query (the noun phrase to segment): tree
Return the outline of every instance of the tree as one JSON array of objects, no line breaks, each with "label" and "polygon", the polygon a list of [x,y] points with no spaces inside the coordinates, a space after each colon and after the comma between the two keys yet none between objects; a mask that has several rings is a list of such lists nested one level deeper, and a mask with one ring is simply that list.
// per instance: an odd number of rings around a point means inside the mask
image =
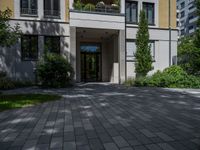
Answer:
[{"label": "tree", "polygon": [[191,37],[185,37],[183,38],[182,38],[179,45],[178,46],[178,65],[180,65],[188,74],[197,75],[199,74],[200,68],[200,48],[197,48],[194,43],[194,39]]},{"label": "tree", "polygon": [[198,19],[196,31],[194,37],[194,43],[196,47],[200,49],[200,0],[196,0],[196,6],[197,10],[196,11],[197,15],[199,18]]},{"label": "tree", "polygon": [[145,16],[145,12],[142,10],[141,12],[140,10],[140,15],[139,28],[136,37],[136,52],[135,56],[136,60],[135,67],[136,77],[138,77],[143,76],[143,77],[147,75],[147,73],[153,69],[152,64],[151,47],[149,44],[149,37],[148,24],[147,20]]},{"label": "tree", "polygon": [[16,43],[21,33],[19,25],[17,23],[13,28],[9,23],[9,22],[12,12],[10,9],[6,9],[5,11],[0,11],[0,46],[3,47],[8,47]]}]

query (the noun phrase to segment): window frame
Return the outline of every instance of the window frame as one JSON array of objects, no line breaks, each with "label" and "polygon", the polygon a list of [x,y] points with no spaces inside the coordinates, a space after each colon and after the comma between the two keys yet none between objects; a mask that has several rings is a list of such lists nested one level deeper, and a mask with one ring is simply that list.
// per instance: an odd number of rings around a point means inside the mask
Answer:
[{"label": "window frame", "polygon": [[[153,5],[153,17],[152,20],[153,18],[153,23],[150,23],[148,22],[148,25],[155,26],[155,16],[156,18],[155,13],[155,3],[149,2],[143,2],[142,5],[143,10],[145,11],[145,7],[143,6],[148,5]],[[147,21],[148,21],[148,13],[146,13],[145,14]],[[149,8],[148,6],[147,8],[147,12],[148,12]],[[147,16],[146,17],[146,15],[147,15]]]},{"label": "window frame", "polygon": [[[61,5],[60,7],[61,3],[60,0],[49,0],[51,1],[50,4],[51,10],[47,10],[45,9],[46,5],[46,1],[48,0],[44,0],[44,9],[43,7],[44,11],[43,9],[44,13],[44,17],[46,18],[50,18],[59,19],[61,18]],[[54,15],[53,11],[54,13],[54,1],[57,1],[58,3],[58,7],[59,11],[58,9],[58,15]],[[47,16],[46,11],[51,11],[51,12],[50,16],[49,13]]]},{"label": "window frame", "polygon": [[[135,57],[134,53],[131,57],[131,55],[127,55],[127,49],[128,51],[127,47],[127,43],[135,43],[135,47],[136,45],[136,40],[134,39],[127,39],[126,41],[126,60],[128,62],[135,62],[136,60],[135,61]],[[131,58],[129,59],[127,59],[127,58]],[[131,59],[132,59],[133,60],[129,60]]]},{"label": "window frame", "polygon": [[[21,60],[24,61],[37,61],[38,60],[39,52],[39,47],[38,43],[39,45],[38,38],[39,40],[38,35],[35,35],[25,34],[21,36],[21,43],[20,41],[21,45]],[[31,38],[34,37],[37,39],[37,44],[36,55],[37,53],[36,58],[30,58],[30,54],[29,53],[29,58],[25,58],[23,54],[25,50],[24,51],[23,41],[23,37],[28,37],[29,39],[28,47],[30,47],[28,49],[30,50],[32,46],[32,43]]]},{"label": "window frame", "polygon": [[[138,24],[138,1],[134,1],[128,0],[129,1],[125,1],[125,7],[128,2],[129,6],[131,4],[136,4],[136,22],[131,21],[127,21],[126,16],[127,18],[127,14],[126,14],[125,15],[125,22],[128,24]],[[133,20],[131,19],[132,17],[131,8],[129,13],[130,15],[130,20]],[[126,12],[125,10],[125,14]]]},{"label": "window frame", "polygon": [[[136,45],[136,39],[128,39],[127,38],[126,43],[126,60],[125,58],[126,62],[136,62],[135,56],[134,55],[132,56],[128,55],[130,56],[127,55],[127,44],[128,42],[133,43],[135,43],[135,47]],[[151,48],[152,62],[154,62],[156,61],[155,57],[156,59],[156,40],[149,40],[149,44],[152,44],[153,42],[153,52],[152,50]],[[134,59],[132,60],[127,59],[128,57],[132,57]]]},{"label": "window frame", "polygon": [[46,44],[46,39],[49,38],[59,38],[59,49],[58,53],[52,52],[48,50],[49,53],[54,53],[60,55],[61,53],[61,37],[59,36],[47,35],[49,36],[44,36],[44,48]]},{"label": "window frame", "polygon": [[[22,1],[24,0],[20,0],[20,15],[23,16],[27,16],[38,17],[38,0],[34,0],[36,4],[36,13],[24,13],[23,14],[22,9],[24,9],[22,6]],[[27,0],[28,2],[28,8],[26,9],[31,10],[32,10],[31,5],[31,0]]]}]

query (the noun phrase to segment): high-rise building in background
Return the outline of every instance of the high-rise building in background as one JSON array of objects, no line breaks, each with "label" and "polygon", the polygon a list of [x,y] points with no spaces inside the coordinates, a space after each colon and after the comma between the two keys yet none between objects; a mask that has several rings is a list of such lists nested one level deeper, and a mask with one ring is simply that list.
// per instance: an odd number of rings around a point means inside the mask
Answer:
[{"label": "high-rise building in background", "polygon": [[189,35],[193,35],[197,27],[197,23],[198,17],[196,13],[196,7],[195,0],[177,0],[177,25],[179,28],[179,37],[187,36]]}]

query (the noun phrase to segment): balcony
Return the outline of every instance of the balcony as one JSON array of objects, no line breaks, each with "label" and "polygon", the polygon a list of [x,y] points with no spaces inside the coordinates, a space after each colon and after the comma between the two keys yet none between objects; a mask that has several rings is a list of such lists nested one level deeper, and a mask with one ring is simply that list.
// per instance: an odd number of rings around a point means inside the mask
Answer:
[{"label": "balcony", "polygon": [[60,18],[60,11],[58,10],[44,10],[44,14],[45,18],[49,18],[58,19]]},{"label": "balcony", "polygon": [[73,6],[74,10],[80,11],[83,12],[90,12],[103,13],[107,14],[106,13],[110,14],[114,13],[115,14],[120,13],[120,5],[118,3],[110,1],[109,3],[110,3],[109,5],[107,0],[106,2],[108,3],[100,2],[96,3],[93,1],[92,1],[88,3],[85,1],[86,2],[82,2],[78,0],[74,2]]},{"label": "balcony", "polygon": [[198,21],[198,17],[197,16],[193,17],[195,18],[189,19],[189,23],[193,23]]},{"label": "balcony", "polygon": [[71,3],[70,12],[70,25],[73,26],[78,27],[93,28],[112,29],[124,29],[125,16],[123,10],[120,8],[123,8],[124,4],[124,1],[120,1],[117,3],[112,0],[107,0],[99,2],[95,2],[94,0],[81,0],[83,1],[78,0]]},{"label": "balcony", "polygon": [[25,8],[21,8],[20,13],[22,14],[20,15],[29,16],[37,16],[38,14],[38,10],[36,9]]}]

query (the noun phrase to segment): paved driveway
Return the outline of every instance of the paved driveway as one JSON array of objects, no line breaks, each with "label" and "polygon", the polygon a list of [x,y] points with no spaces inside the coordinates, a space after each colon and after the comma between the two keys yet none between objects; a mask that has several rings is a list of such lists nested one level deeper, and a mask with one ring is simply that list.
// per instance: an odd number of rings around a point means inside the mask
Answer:
[{"label": "paved driveway", "polygon": [[[8,111],[0,113],[0,150],[9,149],[44,150],[48,149],[57,150],[61,149],[68,150],[144,150],[200,150],[200,98],[194,97],[190,95],[165,89],[143,88],[126,88],[122,86],[101,84],[80,85],[74,88],[53,91],[63,94],[63,100],[47,103],[33,107],[16,110]],[[41,92],[54,92],[51,90],[44,90]],[[42,90],[35,89],[31,92],[37,92]],[[17,90],[22,92],[27,90]]]}]

